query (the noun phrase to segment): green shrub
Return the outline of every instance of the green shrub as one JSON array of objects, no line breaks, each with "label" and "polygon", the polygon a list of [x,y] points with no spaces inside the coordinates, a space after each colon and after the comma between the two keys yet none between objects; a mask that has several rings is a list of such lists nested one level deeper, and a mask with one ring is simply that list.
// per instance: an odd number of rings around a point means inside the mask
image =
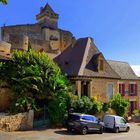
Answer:
[{"label": "green shrub", "polygon": [[118,94],[114,94],[113,98],[111,99],[110,104],[111,108],[115,111],[117,115],[122,116],[123,116],[127,113],[129,105],[129,102],[120,95],[122,94],[116,93]]},{"label": "green shrub", "polygon": [[36,109],[36,104],[34,99],[30,97],[22,96],[24,97],[19,97],[18,99],[14,98],[16,99],[14,103],[13,101],[13,104],[10,106],[9,111],[10,114],[15,114],[21,112],[27,112],[31,109],[36,110],[34,111],[38,111],[37,107]]},{"label": "green shrub", "polygon": [[105,112],[109,111],[109,107],[110,107],[109,103],[103,103],[102,111],[103,110]]},{"label": "green shrub", "polygon": [[103,103],[96,100],[98,99],[96,97],[92,97],[91,99],[93,106],[91,110],[91,114],[95,114],[94,115],[101,112],[101,111],[103,107]]},{"label": "green shrub", "polygon": [[97,101],[96,97],[94,97],[90,98],[86,96],[82,96],[82,97],[75,98],[75,99],[71,101],[71,110],[74,112],[83,113],[94,114],[94,115],[100,112],[101,112],[102,108],[102,104],[103,105],[101,102]]},{"label": "green shrub", "polygon": [[84,113],[89,113],[91,110],[93,106],[92,102],[91,102],[90,98],[89,98],[86,96],[82,96],[80,99],[80,97],[76,100],[72,100],[71,103],[71,110],[72,108],[73,112]]},{"label": "green shrub", "polygon": [[140,115],[140,111],[137,109],[136,108],[133,112],[133,115],[138,116]]}]

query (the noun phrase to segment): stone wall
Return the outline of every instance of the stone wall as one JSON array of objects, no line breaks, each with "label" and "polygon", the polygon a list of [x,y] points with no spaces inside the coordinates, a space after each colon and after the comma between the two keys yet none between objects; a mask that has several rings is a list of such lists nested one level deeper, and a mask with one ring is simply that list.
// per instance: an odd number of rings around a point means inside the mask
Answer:
[{"label": "stone wall", "polygon": [[23,35],[27,36],[26,35],[30,38],[36,39],[40,39],[42,38],[41,33],[42,35],[41,27],[37,24],[27,24],[23,25],[19,25],[11,26],[6,26],[2,27],[2,31],[3,39],[8,42],[9,40],[8,41],[9,36],[13,34],[13,35],[17,35],[21,36],[19,35],[25,36]]},{"label": "stone wall", "polygon": [[[80,97],[82,92],[81,89],[82,91],[81,85],[82,87],[82,81],[87,81],[89,82],[88,89],[88,95],[89,97],[96,96],[99,101],[105,102],[109,101],[108,86],[109,84],[113,85],[113,93],[112,95],[116,93],[119,93],[119,83],[124,83],[125,85],[125,95],[123,97],[131,102],[132,101],[136,102],[137,104],[136,108],[139,108],[140,104],[140,81],[136,80],[120,80],[114,79],[98,78],[84,78],[80,79],[71,79],[72,83],[76,84],[75,85],[74,88],[75,88],[74,90],[74,94],[78,94]],[[128,94],[128,90],[129,86],[128,88],[129,83],[133,83],[138,84],[138,95],[136,96],[132,96]]]},{"label": "stone wall", "polygon": [[1,31],[2,31],[0,26],[0,40],[1,42],[2,40],[2,32]]},{"label": "stone wall", "polygon": [[28,24],[26,25],[22,25],[8,26],[2,27],[2,36],[3,40],[11,44],[12,45],[11,47],[12,51],[14,49],[26,50],[27,48],[27,37],[33,47],[33,49],[38,50],[42,49],[43,47],[44,51],[48,52],[48,50],[52,49],[52,51],[59,49],[61,52],[70,45],[72,44],[75,39],[73,36],[73,34],[71,32],[59,29],[55,29],[45,28],[47,27],[43,28],[38,24]]},{"label": "stone wall", "polygon": [[3,41],[0,41],[0,52],[7,53],[5,54],[10,54],[11,48],[11,44],[8,43]]},{"label": "stone wall", "polygon": [[7,84],[7,83],[0,81],[0,112],[2,112],[6,110],[7,110],[7,109],[9,106],[11,102],[11,95],[12,91],[11,90]]},{"label": "stone wall", "polygon": [[5,131],[11,132],[12,131],[25,130],[29,130],[33,128],[33,121],[34,115],[33,110],[28,111],[30,112],[21,113],[14,115],[7,116],[5,115],[0,115],[0,130]]},{"label": "stone wall", "polygon": [[113,79],[108,79],[96,78],[92,80],[92,92],[90,96],[96,96],[97,97],[99,101],[103,101],[104,102],[108,101],[108,90],[107,87],[108,89],[108,84],[113,84],[113,93],[117,93],[118,91],[117,84],[117,80]]},{"label": "stone wall", "polygon": [[60,48],[61,52],[72,44],[74,44],[76,40],[72,33],[68,31],[60,30],[59,29],[60,35]]},{"label": "stone wall", "polygon": [[[119,93],[119,83],[122,82],[125,84],[125,94],[124,98],[130,101],[136,101],[137,103],[137,108],[139,108],[140,102],[139,104],[140,94],[140,89],[139,84],[140,82],[135,80],[122,80],[108,79],[104,79],[96,78],[92,80],[92,92],[90,96],[97,96],[98,99],[102,101],[108,101],[108,97],[107,96],[108,92],[107,90],[108,84],[113,84],[113,93]],[[129,86],[128,88],[129,83],[137,83],[138,85],[138,96],[131,96],[128,94],[128,90]]]}]

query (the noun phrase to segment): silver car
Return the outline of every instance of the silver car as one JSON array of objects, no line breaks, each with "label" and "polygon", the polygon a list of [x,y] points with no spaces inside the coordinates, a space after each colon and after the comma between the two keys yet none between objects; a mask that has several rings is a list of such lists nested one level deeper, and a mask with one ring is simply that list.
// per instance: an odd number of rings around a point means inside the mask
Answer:
[{"label": "silver car", "polygon": [[112,130],[117,133],[123,131],[128,132],[130,130],[130,126],[124,118],[120,116],[112,115],[105,115],[103,119],[104,125],[104,127],[107,131],[108,128],[108,130]]}]

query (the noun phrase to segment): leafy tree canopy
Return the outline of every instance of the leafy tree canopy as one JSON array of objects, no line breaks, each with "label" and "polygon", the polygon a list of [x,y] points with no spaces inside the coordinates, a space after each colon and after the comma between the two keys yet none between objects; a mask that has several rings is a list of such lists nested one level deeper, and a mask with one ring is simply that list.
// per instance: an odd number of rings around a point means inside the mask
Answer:
[{"label": "leafy tree canopy", "polygon": [[[8,82],[11,87],[14,93],[14,97],[16,105],[20,107],[21,105],[23,111],[27,109],[27,106],[28,102],[34,103],[36,100],[41,100],[45,102],[46,102],[51,98],[55,98],[60,96],[65,99],[65,95],[69,93],[70,89],[69,82],[66,77],[67,76],[63,75],[60,69],[57,64],[56,64],[47,56],[45,52],[41,52],[43,53],[32,51],[31,48],[28,52],[18,51],[14,51],[12,61],[2,62],[0,66],[0,76],[2,80]],[[35,101],[30,100],[32,99],[35,99]],[[20,98],[23,98],[19,100],[16,100]],[[30,98],[27,97],[32,97]]]},{"label": "leafy tree canopy", "polygon": [[4,3],[2,4],[7,4],[8,2],[8,0],[0,0],[0,2]]}]

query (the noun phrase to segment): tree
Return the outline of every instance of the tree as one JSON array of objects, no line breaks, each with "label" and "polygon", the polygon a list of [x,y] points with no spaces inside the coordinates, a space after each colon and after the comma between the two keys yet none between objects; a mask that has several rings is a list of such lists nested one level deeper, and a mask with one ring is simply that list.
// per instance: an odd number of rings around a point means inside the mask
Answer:
[{"label": "tree", "polygon": [[8,2],[8,0],[0,0],[0,2],[4,3],[2,4],[7,4]]},{"label": "tree", "polygon": [[[70,91],[69,81],[67,79],[65,75],[63,75],[60,69],[57,64],[56,64],[50,59],[49,58],[45,52],[39,53],[41,52],[36,52],[30,49],[26,52],[18,51],[14,51],[12,59],[13,60],[1,63],[0,68],[0,76],[2,80],[7,82],[11,87],[13,91],[13,97],[14,97],[13,101],[13,105],[18,105],[19,108],[22,106],[22,112],[27,110],[27,105],[31,103],[32,105],[30,106],[34,107],[34,103],[38,101],[39,100],[45,104],[47,105],[50,100],[50,99],[58,97],[66,98],[65,97],[64,95],[68,94]],[[18,113],[20,110],[20,108],[19,110],[18,108]],[[30,100],[33,99],[35,100]]]},{"label": "tree", "polygon": [[124,116],[127,112],[129,106],[129,102],[120,95],[122,94],[116,93],[118,94],[114,94],[113,98],[111,99],[110,104],[111,108],[115,111],[117,115],[122,116]]}]

